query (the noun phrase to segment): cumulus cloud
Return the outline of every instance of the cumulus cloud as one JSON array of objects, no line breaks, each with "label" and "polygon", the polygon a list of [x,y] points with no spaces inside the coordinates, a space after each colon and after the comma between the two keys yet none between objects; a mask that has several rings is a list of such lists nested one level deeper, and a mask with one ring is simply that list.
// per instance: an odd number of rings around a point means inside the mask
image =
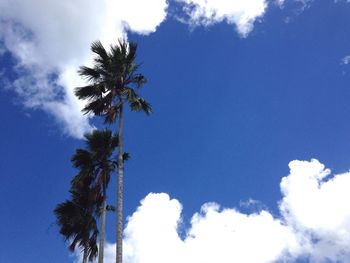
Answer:
[{"label": "cumulus cloud", "polygon": [[[147,195],[135,212],[129,218],[124,234],[124,258],[126,263],[197,262],[205,263],[214,262],[230,263],[234,262],[257,263],[286,262],[294,262],[300,258],[304,258],[313,263],[340,262],[350,262],[350,207],[346,204],[350,197],[350,172],[334,175],[317,160],[309,161],[292,161],[289,165],[291,174],[282,178],[280,186],[283,199],[279,202],[280,217],[273,216],[266,208],[254,213],[243,213],[234,208],[221,208],[217,203],[210,203],[204,204],[199,212],[194,214],[184,235],[179,234],[184,227],[181,215],[182,206],[176,199],[172,199],[165,193],[158,194],[152,193]],[[106,248],[106,263],[114,262],[115,245],[109,243]]]},{"label": "cumulus cloud", "polygon": [[246,37],[252,30],[256,20],[264,15],[268,4],[266,0],[191,0],[176,0],[184,4],[183,10],[187,14],[189,18],[187,21],[190,25],[195,26],[201,25],[208,26],[225,21],[229,24],[235,25],[236,29],[242,37]]},{"label": "cumulus cloud", "polygon": [[[193,216],[191,222],[191,228],[187,230],[186,237],[181,239],[178,233],[178,228],[181,223],[181,205],[177,200],[169,198],[168,194],[149,194],[142,202],[137,211],[129,218],[125,233],[125,245],[129,248],[125,255],[125,262],[133,263],[188,262],[230,262],[241,261],[244,257],[244,262],[271,262],[279,258],[289,248],[297,245],[292,231],[285,227],[278,219],[274,219],[270,213],[265,211],[248,215],[241,213],[234,209],[221,209],[219,205],[214,203],[208,203],[202,206],[201,211]],[[254,247],[254,253],[250,252]]]},{"label": "cumulus cloud", "polygon": [[81,114],[82,102],[78,101],[73,94],[73,88],[84,84],[76,72],[79,66],[91,63],[89,47],[92,41],[99,39],[106,45],[116,42],[118,38],[126,36],[126,29],[142,34],[148,34],[155,31],[157,26],[166,18],[167,0],[152,0],[148,1],[136,0],[125,1],[121,0],[108,0],[102,1],[86,0],[68,1],[70,0],[52,1],[33,0],[29,1],[13,0],[0,1],[0,46],[11,52],[17,63],[13,69],[17,74],[17,78],[11,81],[11,87],[23,100],[25,106],[31,108],[40,108],[52,114],[59,123],[63,124],[66,133],[76,137],[82,137],[83,133],[91,129],[88,121],[88,117]]},{"label": "cumulus cloud", "polygon": [[310,246],[306,252],[309,254],[313,262],[327,262],[328,259],[332,262],[350,262],[350,250],[348,245],[350,241],[350,207],[346,204],[350,197],[350,172],[342,174],[331,176],[331,171],[317,160],[312,160],[311,162],[299,161],[294,161],[289,164],[290,170],[290,175],[282,179],[281,186],[283,197],[280,207],[282,214],[288,225],[293,226],[297,233],[301,233]]}]

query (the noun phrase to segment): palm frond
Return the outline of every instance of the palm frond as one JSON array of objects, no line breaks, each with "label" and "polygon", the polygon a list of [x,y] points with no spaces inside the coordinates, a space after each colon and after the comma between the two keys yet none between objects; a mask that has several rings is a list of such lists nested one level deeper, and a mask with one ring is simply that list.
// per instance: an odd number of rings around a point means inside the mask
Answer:
[{"label": "palm frond", "polygon": [[118,118],[119,108],[117,105],[115,106],[110,106],[107,110],[106,115],[105,113],[104,123],[109,124],[114,123],[117,118]]},{"label": "palm frond", "polygon": [[123,158],[123,162],[128,161],[130,158],[130,154],[128,152],[124,152],[122,156]]},{"label": "palm frond", "polygon": [[113,212],[117,211],[116,210],[115,206],[111,205],[107,205],[106,207],[106,211]]},{"label": "palm frond", "polygon": [[99,80],[101,75],[99,71],[95,68],[85,67],[87,66],[81,66],[78,71],[78,74],[88,81],[89,82],[97,83]]},{"label": "palm frond", "polygon": [[152,113],[152,108],[150,104],[145,100],[143,98],[139,98],[139,97],[132,101],[131,101],[130,105],[130,109],[133,111],[142,111],[146,113],[148,115]]},{"label": "palm frond", "polygon": [[94,41],[91,45],[91,51],[97,55],[97,59],[98,58],[104,61],[108,61],[109,60],[109,56],[106,50],[103,46],[101,42],[99,41]]},{"label": "palm frond", "polygon": [[89,101],[83,109],[82,111],[86,114],[93,112],[96,116],[104,115],[103,114],[105,111],[105,102],[103,98],[97,98],[99,99],[94,99]]},{"label": "palm frond", "polygon": [[132,81],[136,86],[138,88],[139,88],[148,81],[147,80],[142,74],[136,74],[135,76],[134,74]]},{"label": "palm frond", "polygon": [[72,156],[71,161],[74,167],[77,168],[81,168],[83,169],[91,165],[92,159],[91,160],[91,155],[89,151],[82,149],[77,149],[74,155]]},{"label": "palm frond", "polygon": [[102,97],[104,91],[103,86],[99,85],[86,85],[88,86],[79,87],[75,88],[74,92],[77,97],[84,100],[87,99],[91,99],[98,98]]}]

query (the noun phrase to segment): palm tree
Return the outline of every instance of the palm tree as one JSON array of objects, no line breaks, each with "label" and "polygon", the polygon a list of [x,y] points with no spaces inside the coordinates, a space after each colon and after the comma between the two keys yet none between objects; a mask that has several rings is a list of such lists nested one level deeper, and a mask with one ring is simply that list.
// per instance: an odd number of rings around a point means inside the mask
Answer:
[{"label": "palm tree", "polygon": [[88,81],[89,85],[76,88],[75,93],[79,99],[87,100],[87,104],[82,111],[86,113],[93,113],[97,116],[102,116],[107,124],[115,123],[118,118],[118,155],[117,162],[118,166],[117,207],[117,224],[116,239],[117,243],[116,254],[116,263],[122,263],[122,232],[123,228],[122,221],[123,193],[123,119],[124,105],[127,104],[132,111],[143,111],[147,114],[151,114],[151,105],[147,102],[136,93],[136,89],[140,88],[146,81],[143,75],[138,73],[139,65],[135,64],[137,45],[132,42],[128,43],[124,40],[120,40],[117,45],[112,45],[108,52],[99,41],[92,43],[91,50],[95,55],[93,67],[80,66],[79,74]]},{"label": "palm tree", "polygon": [[87,263],[87,259],[92,262],[97,255],[97,247],[96,243],[98,234],[98,230],[96,220],[94,214],[95,204],[95,196],[92,192],[90,186],[91,178],[86,177],[78,183],[73,185],[70,191],[71,195],[71,200],[67,200],[56,207],[54,211],[57,219],[57,223],[60,228],[60,233],[64,236],[66,241],[70,241],[69,249],[73,252],[77,246],[81,248],[83,252],[83,263]]},{"label": "palm tree", "polygon": [[[86,149],[77,149],[72,158],[73,165],[81,170],[78,176],[76,176],[72,182],[73,185],[77,184],[86,178],[92,178],[90,183],[92,186],[92,192],[94,193],[96,201],[96,207],[98,216],[101,216],[100,234],[100,238],[98,258],[98,263],[103,263],[105,234],[105,228],[107,204],[106,205],[107,194],[106,190],[110,179],[110,175],[115,168],[116,164],[111,158],[112,154],[118,143],[117,136],[113,136],[111,131],[107,129],[103,131],[94,130],[92,133],[85,135]],[[103,200],[99,203],[99,196]]]}]

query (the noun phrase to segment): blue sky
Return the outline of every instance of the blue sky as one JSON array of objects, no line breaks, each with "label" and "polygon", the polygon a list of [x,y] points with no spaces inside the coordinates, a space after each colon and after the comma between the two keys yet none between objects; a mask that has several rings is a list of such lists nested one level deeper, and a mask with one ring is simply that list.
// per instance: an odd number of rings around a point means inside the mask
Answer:
[{"label": "blue sky", "polygon": [[[78,65],[89,64],[89,44],[99,38],[107,45],[123,35],[138,43],[138,61],[142,64],[141,71],[149,80],[142,93],[152,104],[155,113],[148,117],[135,113],[127,113],[125,124],[125,148],[132,156],[125,169],[125,215],[129,216],[126,234],[126,263],[173,262],[170,260],[204,263],[208,260],[222,262],[349,262],[350,210],[347,205],[350,183],[350,102],[350,26],[350,4],[345,1],[299,1],[289,0],[277,2],[260,0],[212,1],[188,0],[167,2],[163,0],[118,2],[106,1],[107,5],[99,8],[91,1],[83,1],[85,5],[60,5],[32,0],[25,4],[18,0],[0,3],[0,70],[1,82],[0,97],[1,117],[0,164],[1,172],[0,227],[2,250],[0,262],[74,262],[76,255],[70,255],[57,229],[52,211],[56,204],[68,198],[69,181],[76,172],[71,166],[70,158],[76,148],[83,146],[82,135],[94,125],[100,127],[99,121],[80,115],[80,105],[72,95],[72,89],[82,82],[76,72]],[[111,214],[107,223],[108,256],[113,252],[115,215]],[[108,199],[114,204],[115,180],[111,180]],[[37,9],[48,11],[37,17]],[[87,21],[84,12],[94,18]]]}]

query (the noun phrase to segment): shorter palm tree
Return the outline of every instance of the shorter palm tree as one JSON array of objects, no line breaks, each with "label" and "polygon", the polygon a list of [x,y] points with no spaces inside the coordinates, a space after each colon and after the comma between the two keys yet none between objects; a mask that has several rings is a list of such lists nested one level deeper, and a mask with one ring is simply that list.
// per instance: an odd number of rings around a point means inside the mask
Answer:
[{"label": "shorter palm tree", "polygon": [[101,217],[100,234],[100,240],[98,258],[98,263],[103,263],[105,234],[106,212],[108,207],[106,202],[107,196],[107,187],[110,180],[110,176],[116,166],[116,162],[111,159],[114,150],[118,144],[118,137],[113,135],[110,130],[105,129],[104,131],[95,130],[91,133],[85,135],[86,149],[77,149],[75,154],[73,155],[72,160],[73,165],[81,171],[79,175],[72,182],[73,185],[78,183],[86,177],[91,179],[92,177],[91,186],[96,199],[96,214]]},{"label": "shorter palm tree", "polygon": [[92,261],[96,258],[98,251],[96,243],[98,235],[98,231],[96,219],[94,214],[96,203],[96,195],[90,187],[92,178],[86,177],[82,181],[73,185],[70,191],[71,195],[71,199],[64,202],[58,205],[57,206],[54,211],[57,219],[57,223],[60,228],[60,233],[64,236],[65,240],[70,242],[69,249],[73,252],[77,246],[81,248],[83,253],[83,263],[87,263],[87,260]]},{"label": "shorter palm tree", "polygon": [[[83,250],[83,262],[86,262],[88,255],[90,260],[94,258],[98,252],[98,263],[103,263],[106,215],[106,211],[115,211],[114,207],[106,204],[107,194],[107,188],[110,178],[110,174],[114,171],[118,163],[111,158],[114,150],[118,144],[118,136],[113,136],[111,131],[106,129],[102,131],[95,130],[91,133],[85,135],[85,149],[77,149],[71,160],[74,167],[79,169],[79,173],[75,176],[71,182],[71,199],[57,206],[55,212],[57,218],[57,222],[60,227],[60,232],[66,239],[72,241],[70,248],[73,252],[78,243]],[[96,242],[98,231],[96,225],[96,217],[101,217],[99,249],[97,250]],[[129,153],[123,153],[123,161],[129,160]],[[83,226],[85,225],[90,228],[93,233],[90,237],[87,230]]]}]

